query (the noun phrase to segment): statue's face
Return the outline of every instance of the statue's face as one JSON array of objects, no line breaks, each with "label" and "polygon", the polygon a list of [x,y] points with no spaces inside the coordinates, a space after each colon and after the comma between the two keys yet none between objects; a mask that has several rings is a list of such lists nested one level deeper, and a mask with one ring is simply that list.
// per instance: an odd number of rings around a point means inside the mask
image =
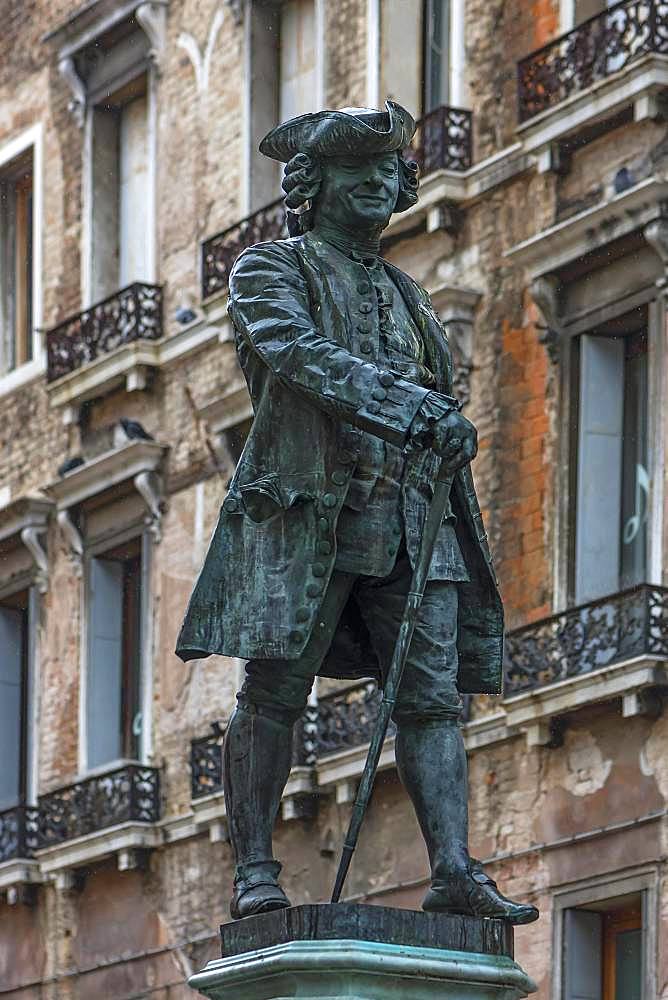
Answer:
[{"label": "statue's face", "polygon": [[324,161],[322,167],[322,183],[317,198],[317,213],[321,218],[345,226],[357,225],[363,227],[387,226],[396,204],[399,191],[399,166],[397,153],[393,152],[372,159],[332,158]]}]

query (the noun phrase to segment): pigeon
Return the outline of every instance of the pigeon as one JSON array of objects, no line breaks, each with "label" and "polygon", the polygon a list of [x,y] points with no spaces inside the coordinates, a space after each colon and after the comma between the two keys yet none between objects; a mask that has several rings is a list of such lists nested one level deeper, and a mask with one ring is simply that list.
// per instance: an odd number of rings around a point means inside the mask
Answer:
[{"label": "pigeon", "polygon": [[77,455],[68,458],[58,467],[57,472],[58,476],[62,478],[68,473],[74,469],[79,467],[84,464],[84,460],[81,455]]},{"label": "pigeon", "polygon": [[151,441],[155,440],[153,436],[148,433],[138,421],[128,419],[121,416],[119,422],[128,440],[146,440]]}]

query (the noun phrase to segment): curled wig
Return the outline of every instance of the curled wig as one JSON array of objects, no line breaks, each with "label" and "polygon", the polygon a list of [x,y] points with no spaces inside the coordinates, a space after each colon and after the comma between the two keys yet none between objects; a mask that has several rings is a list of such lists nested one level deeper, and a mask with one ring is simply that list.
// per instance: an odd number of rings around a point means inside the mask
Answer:
[{"label": "curled wig", "polygon": [[[313,203],[319,191],[322,180],[321,164],[317,159],[304,153],[298,153],[285,164],[282,186],[285,195],[288,229],[291,236],[301,235],[311,229],[313,224]],[[394,211],[399,212],[405,211],[417,202],[419,181],[419,169],[417,163],[406,159],[402,153],[398,152],[399,172],[399,191]]]}]

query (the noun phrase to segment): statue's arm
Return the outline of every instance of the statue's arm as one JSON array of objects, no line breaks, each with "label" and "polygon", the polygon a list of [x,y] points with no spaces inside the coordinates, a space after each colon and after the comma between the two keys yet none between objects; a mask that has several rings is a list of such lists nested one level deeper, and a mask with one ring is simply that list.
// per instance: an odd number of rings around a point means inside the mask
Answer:
[{"label": "statue's arm", "polygon": [[428,393],[427,389],[406,380],[394,377],[391,383],[385,370],[356,356],[318,330],[311,315],[308,288],[293,249],[279,244],[267,244],[249,249],[237,261],[230,276],[230,295],[229,312],[237,330],[263,362],[282,382],[325,412],[401,447],[407,443],[412,422]]}]

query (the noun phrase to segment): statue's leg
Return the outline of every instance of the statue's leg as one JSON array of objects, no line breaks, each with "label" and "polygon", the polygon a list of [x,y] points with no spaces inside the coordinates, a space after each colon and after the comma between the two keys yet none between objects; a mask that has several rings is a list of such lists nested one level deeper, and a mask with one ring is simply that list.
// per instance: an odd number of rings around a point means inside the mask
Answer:
[{"label": "statue's leg", "polygon": [[237,697],[238,704],[227,727],[224,749],[224,790],[230,837],[236,860],[234,894],[230,909],[234,919],[288,906],[290,902],[277,881],[282,866],[273,856],[272,835],[283,791],[291,769],[294,724],[304,711],[314,679],[327,652],[354,579],[353,575],[335,572],[332,576],[315,627],[302,655],[294,660],[250,660],[246,667],[246,679]]},{"label": "statue's leg", "polygon": [[[433,881],[423,903],[423,909],[504,918],[519,924],[536,919],[539,913],[532,905],[516,903],[504,897],[479,864],[471,859],[468,852],[468,793],[467,762],[459,720],[462,704],[456,685],[458,668],[457,645],[458,585],[448,581],[431,581],[427,585],[394,712],[397,731],[395,750],[399,774],[413,804],[426,843]],[[402,552],[392,573],[382,581],[359,581],[355,592],[382,663],[389,665],[412,573],[407,556]]]}]

